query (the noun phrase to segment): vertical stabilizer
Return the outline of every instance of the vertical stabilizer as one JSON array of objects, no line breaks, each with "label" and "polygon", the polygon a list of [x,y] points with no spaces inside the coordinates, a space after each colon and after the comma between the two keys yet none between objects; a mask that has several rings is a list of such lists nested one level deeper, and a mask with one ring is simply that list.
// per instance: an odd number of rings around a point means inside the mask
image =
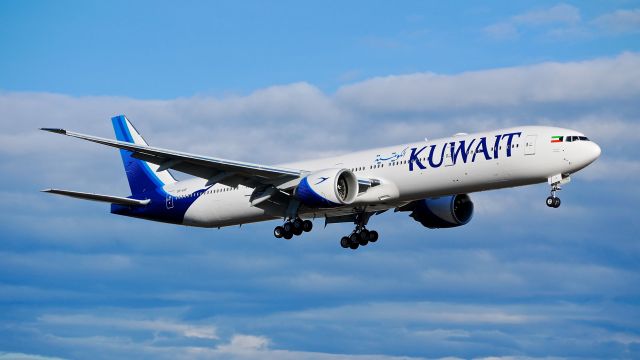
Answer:
[{"label": "vertical stabilizer", "polygon": [[[151,196],[150,192],[158,188],[162,188],[164,185],[176,182],[175,178],[170,174],[168,170],[158,171],[159,167],[158,165],[137,159],[133,157],[131,152],[126,150],[120,150],[121,155],[131,191],[132,195],[135,197]],[[117,140],[142,145],[148,145],[139,133],[124,115],[120,115],[112,118],[112,122]]]}]

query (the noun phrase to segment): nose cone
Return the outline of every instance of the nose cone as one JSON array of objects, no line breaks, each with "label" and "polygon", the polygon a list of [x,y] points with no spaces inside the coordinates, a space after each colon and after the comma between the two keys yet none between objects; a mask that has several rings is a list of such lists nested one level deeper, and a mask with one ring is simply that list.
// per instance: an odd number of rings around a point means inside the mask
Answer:
[{"label": "nose cone", "polygon": [[594,142],[591,142],[590,144],[588,157],[589,155],[589,164],[597,159],[598,159],[601,154],[601,149],[599,145]]},{"label": "nose cone", "polygon": [[574,143],[579,146],[571,147],[573,148],[569,156],[572,160],[570,163],[572,172],[578,171],[584,168],[594,162],[601,154],[601,150],[600,146],[593,142],[587,141]]}]

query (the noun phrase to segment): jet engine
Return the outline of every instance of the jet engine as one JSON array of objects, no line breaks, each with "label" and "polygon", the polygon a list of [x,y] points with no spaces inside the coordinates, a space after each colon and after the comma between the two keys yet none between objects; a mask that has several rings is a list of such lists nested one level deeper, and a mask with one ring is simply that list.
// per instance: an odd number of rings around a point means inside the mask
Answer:
[{"label": "jet engine", "polygon": [[435,198],[431,198],[415,201],[407,205],[400,209],[402,211],[412,211],[410,216],[427,228],[448,228],[455,227],[467,224],[472,218],[474,206],[470,198],[467,194],[457,194],[459,195],[446,196]]},{"label": "jet engine", "polygon": [[303,204],[309,207],[318,208],[325,208],[341,206],[351,204],[355,199],[358,193],[358,180],[354,173],[346,169],[325,169],[310,174],[301,180],[295,190],[295,196]]}]

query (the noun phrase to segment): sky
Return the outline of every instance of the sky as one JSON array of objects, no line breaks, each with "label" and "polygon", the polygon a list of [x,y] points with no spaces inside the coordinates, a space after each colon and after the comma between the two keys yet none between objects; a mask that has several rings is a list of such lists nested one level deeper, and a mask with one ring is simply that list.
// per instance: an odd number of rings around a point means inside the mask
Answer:
[{"label": "sky", "polygon": [[[0,359],[383,359],[640,359],[640,246],[638,239],[640,108],[640,1],[426,1],[386,2],[136,1],[3,1],[0,5],[0,195]],[[471,223],[454,229],[428,230],[403,213],[389,212],[372,218],[369,227],[381,233],[378,243],[350,252],[339,247],[339,238],[352,230],[349,224],[324,225],[320,218],[311,233],[287,241],[271,236],[275,221],[220,229],[188,228],[109,215],[108,205],[42,194],[39,190],[52,187],[127,196],[129,191],[118,153],[112,149],[38,131],[39,127],[61,127],[99,136],[114,137],[109,117],[125,113],[152,145],[230,159],[272,164],[476,131],[531,124],[562,126],[582,131],[604,149],[600,159],[573,177],[560,193],[563,203],[559,209],[547,209],[548,184],[470,194],[476,210]]]}]

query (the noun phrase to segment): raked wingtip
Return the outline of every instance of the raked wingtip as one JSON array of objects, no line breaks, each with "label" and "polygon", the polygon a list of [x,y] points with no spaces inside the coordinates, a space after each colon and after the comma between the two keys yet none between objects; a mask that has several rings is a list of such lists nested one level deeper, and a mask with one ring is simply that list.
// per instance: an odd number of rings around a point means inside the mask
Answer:
[{"label": "raked wingtip", "polygon": [[40,128],[40,130],[49,132],[61,134],[65,134],[66,136],[67,131],[63,129],[57,128]]}]

